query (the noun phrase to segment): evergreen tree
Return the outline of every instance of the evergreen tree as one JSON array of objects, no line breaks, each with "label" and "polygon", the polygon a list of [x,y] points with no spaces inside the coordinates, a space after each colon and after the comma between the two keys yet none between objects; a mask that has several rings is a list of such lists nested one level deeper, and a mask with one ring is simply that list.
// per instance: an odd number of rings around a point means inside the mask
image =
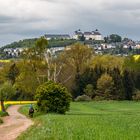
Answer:
[{"label": "evergreen tree", "polygon": [[81,74],[77,74],[75,78],[75,88],[73,90],[74,97],[76,97],[80,95],[84,94],[84,90],[88,84],[94,85],[93,86],[93,88],[96,89],[97,87],[97,81],[105,71],[101,66],[95,66],[94,70],[93,68],[88,68],[84,71],[85,72]]},{"label": "evergreen tree", "polygon": [[109,74],[112,76],[114,83],[116,91],[116,98],[119,99],[124,99],[124,90],[122,76],[120,72],[119,68],[114,68],[114,69],[109,71]]},{"label": "evergreen tree", "polygon": [[123,82],[125,94],[125,99],[128,100],[132,100],[132,97],[134,89],[134,85],[132,76],[130,72],[126,70],[125,70],[123,74]]}]

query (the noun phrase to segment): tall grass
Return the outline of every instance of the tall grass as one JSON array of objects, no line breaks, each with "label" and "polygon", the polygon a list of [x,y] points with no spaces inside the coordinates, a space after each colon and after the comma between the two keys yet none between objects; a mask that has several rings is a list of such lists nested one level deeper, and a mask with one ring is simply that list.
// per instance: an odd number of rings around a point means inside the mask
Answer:
[{"label": "tall grass", "polygon": [[[140,138],[140,103],[138,102],[115,102],[111,101],[113,102],[101,102],[79,103],[72,103],[71,106],[71,110],[65,115],[48,114],[37,116],[34,118],[35,124],[34,126],[27,130],[24,134],[19,137],[19,140],[139,140]],[[24,114],[27,114],[28,106],[24,106],[21,110]]]}]

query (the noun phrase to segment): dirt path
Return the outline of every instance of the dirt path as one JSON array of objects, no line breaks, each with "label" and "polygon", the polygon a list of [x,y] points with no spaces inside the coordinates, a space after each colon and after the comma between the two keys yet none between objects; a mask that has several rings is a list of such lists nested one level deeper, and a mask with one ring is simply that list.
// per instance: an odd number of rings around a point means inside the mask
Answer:
[{"label": "dirt path", "polygon": [[10,116],[4,117],[3,119],[4,123],[1,125],[0,126],[0,140],[14,140],[24,131],[30,126],[34,123],[33,122],[25,116],[19,113],[18,110],[20,107],[20,105],[16,105],[9,107],[7,110]]}]

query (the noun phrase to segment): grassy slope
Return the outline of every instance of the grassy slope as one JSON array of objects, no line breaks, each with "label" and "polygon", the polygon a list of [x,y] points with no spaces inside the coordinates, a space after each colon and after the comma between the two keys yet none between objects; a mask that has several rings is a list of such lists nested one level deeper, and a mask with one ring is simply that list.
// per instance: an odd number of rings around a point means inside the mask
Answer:
[{"label": "grassy slope", "polygon": [[[34,118],[35,124],[36,125],[32,127],[22,135],[19,138],[19,140],[74,140],[138,140],[140,137],[140,103],[136,102],[93,102],[89,103],[72,103],[70,112],[67,113],[67,115],[60,115],[50,114],[37,116]],[[22,113],[27,113],[28,108],[27,106],[21,109]]]}]

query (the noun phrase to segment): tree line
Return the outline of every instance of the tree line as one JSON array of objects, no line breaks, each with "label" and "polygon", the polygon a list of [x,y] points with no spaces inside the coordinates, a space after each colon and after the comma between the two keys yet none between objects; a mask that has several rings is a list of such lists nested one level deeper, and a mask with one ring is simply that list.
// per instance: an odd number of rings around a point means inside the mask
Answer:
[{"label": "tree line", "polygon": [[109,55],[96,55],[93,49],[88,46],[78,43],[74,44],[70,46],[66,47],[64,51],[58,55],[53,56],[48,47],[48,42],[45,38],[41,38],[36,41],[33,47],[24,50],[20,58],[10,63],[4,65],[0,70],[0,96],[1,100],[34,100],[35,93],[37,88],[41,85],[48,81],[52,81],[55,83],[59,83],[68,89],[72,96],[73,100],[79,99],[86,100],[86,99],[93,100],[134,100],[140,99],[140,63],[140,59],[135,60],[134,56],[126,57],[120,57]]}]

